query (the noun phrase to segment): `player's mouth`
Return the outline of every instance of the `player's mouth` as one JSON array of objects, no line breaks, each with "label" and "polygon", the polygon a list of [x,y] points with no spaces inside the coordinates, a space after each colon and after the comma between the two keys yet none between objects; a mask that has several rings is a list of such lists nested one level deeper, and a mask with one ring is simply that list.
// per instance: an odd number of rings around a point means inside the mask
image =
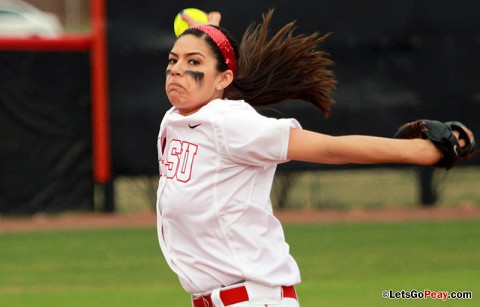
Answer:
[{"label": "player's mouth", "polygon": [[176,83],[173,82],[168,84],[167,89],[168,91],[177,90],[184,90],[184,87],[177,83]]}]

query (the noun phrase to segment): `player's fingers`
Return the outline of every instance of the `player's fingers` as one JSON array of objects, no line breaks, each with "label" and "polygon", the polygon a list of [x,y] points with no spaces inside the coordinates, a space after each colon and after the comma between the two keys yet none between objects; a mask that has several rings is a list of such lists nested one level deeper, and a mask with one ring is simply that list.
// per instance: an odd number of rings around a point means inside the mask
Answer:
[{"label": "player's fingers", "polygon": [[[221,20],[221,16],[220,12],[215,11],[213,12],[208,13],[208,24],[219,26]],[[199,22],[186,13],[182,12],[181,14],[181,18],[186,22],[187,22],[189,27],[204,24],[203,22]]]},{"label": "player's fingers", "polygon": [[468,144],[466,142],[464,139],[460,139],[460,133],[457,131],[456,130],[452,131],[452,132],[457,139],[460,145],[460,147],[463,147]]},{"label": "player's fingers", "polygon": [[189,27],[194,26],[200,25],[203,24],[197,21],[189,15],[186,13],[182,12],[181,14],[181,18],[186,22],[187,22]]},{"label": "player's fingers", "polygon": [[208,20],[209,24],[210,24],[218,26],[220,25],[221,17],[221,13],[216,11],[215,11],[208,13]]}]

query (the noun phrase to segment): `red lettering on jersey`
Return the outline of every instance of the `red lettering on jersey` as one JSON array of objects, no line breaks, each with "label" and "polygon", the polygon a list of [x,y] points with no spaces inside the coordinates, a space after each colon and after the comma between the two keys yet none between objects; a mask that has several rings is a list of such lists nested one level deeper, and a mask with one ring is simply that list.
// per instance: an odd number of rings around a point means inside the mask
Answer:
[{"label": "red lettering on jersey", "polygon": [[180,157],[182,153],[182,143],[181,141],[176,139],[172,139],[170,142],[169,148],[169,152],[167,152],[165,163],[166,176],[170,179],[174,178],[177,172],[178,166],[180,161]]},{"label": "red lettering on jersey", "polygon": [[178,168],[176,176],[178,180],[182,182],[186,182],[190,180],[191,176],[194,159],[197,153],[198,146],[194,144],[186,142],[182,142],[182,153],[180,159],[181,163],[179,168]]},{"label": "red lettering on jersey", "polygon": [[[172,139],[169,144],[168,151],[163,154],[159,157],[160,175],[161,176],[165,175],[169,180],[175,178],[181,182],[188,182],[191,178],[192,171],[195,157],[197,153],[198,149],[198,145],[187,142],[183,142],[177,139]],[[162,164],[165,172],[165,174],[162,173]],[[162,147],[165,148],[163,145],[162,143]]]},{"label": "red lettering on jersey", "polygon": [[162,157],[164,152],[164,148],[163,147],[160,152],[160,148],[161,148],[160,146],[162,138],[158,137],[157,140],[158,159],[159,167],[159,175],[161,178],[162,174],[162,169],[161,164],[162,166],[163,161]]}]

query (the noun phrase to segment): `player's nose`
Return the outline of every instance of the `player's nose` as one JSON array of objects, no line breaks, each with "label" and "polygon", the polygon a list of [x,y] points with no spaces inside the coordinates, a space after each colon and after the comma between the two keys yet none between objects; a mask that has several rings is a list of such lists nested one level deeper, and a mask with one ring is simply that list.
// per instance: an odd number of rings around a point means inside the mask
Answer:
[{"label": "player's nose", "polygon": [[171,75],[178,76],[182,76],[185,71],[184,65],[183,65],[181,61],[177,61],[176,63],[170,66],[170,71]]}]

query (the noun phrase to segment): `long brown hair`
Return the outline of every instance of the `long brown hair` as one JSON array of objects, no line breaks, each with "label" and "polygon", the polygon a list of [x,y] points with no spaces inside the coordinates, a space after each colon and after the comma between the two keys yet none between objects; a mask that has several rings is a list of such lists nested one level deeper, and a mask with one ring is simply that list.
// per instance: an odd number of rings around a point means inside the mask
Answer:
[{"label": "long brown hair", "polygon": [[[319,108],[325,117],[329,116],[331,106],[334,102],[331,93],[335,88],[336,84],[334,73],[330,68],[334,63],[329,57],[328,53],[318,50],[318,45],[327,38],[329,34],[321,36],[316,32],[310,35],[294,35],[295,21],[287,24],[280,29],[272,38],[268,39],[268,27],[274,11],[270,9],[263,17],[263,21],[261,25],[251,24],[245,32],[239,45],[228,31],[220,27],[215,27],[224,33],[233,47],[237,58],[238,68],[231,85],[225,89],[224,97],[230,99],[242,99],[253,106],[267,106],[287,100],[298,99],[309,102]],[[189,28],[183,34],[192,34],[203,38],[208,42],[218,61],[217,67],[221,72],[227,69],[225,60],[213,40],[199,30]]]}]

